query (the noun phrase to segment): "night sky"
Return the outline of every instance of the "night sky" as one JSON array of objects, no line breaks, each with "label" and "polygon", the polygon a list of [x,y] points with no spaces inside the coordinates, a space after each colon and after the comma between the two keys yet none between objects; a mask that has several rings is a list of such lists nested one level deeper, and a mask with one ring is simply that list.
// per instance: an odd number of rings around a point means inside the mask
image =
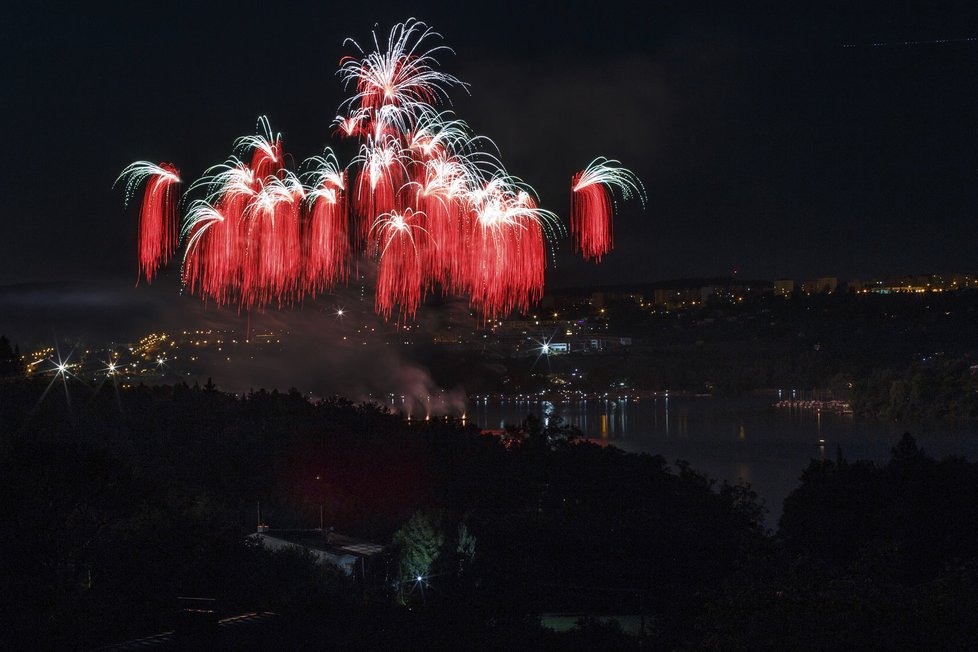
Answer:
[{"label": "night sky", "polygon": [[[546,207],[566,216],[569,176],[599,154],[619,159],[641,176],[650,194],[648,210],[626,203],[616,222],[617,249],[599,266],[579,261],[565,240],[547,282],[553,287],[730,274],[735,268],[741,277],[841,277],[975,270],[978,217],[978,40],[978,6],[974,3],[710,3],[680,2],[557,4],[543,9],[535,3],[246,3],[80,3],[70,9],[35,2],[5,11],[0,27],[6,155],[2,156],[3,235],[0,239],[0,284],[64,281],[136,281],[134,210],[123,210],[121,189],[111,187],[118,172],[133,159],[174,161],[188,181],[227,157],[236,136],[252,133],[258,115],[267,114],[297,160],[322,152],[344,92],[335,72],[347,35],[365,43],[375,22],[384,36],[391,24],[415,15],[440,31],[456,54],[442,57],[443,67],[471,85],[471,97],[456,89],[453,108],[478,131],[496,141],[509,171],[534,185]],[[952,38],[948,43],[898,44]]]}]

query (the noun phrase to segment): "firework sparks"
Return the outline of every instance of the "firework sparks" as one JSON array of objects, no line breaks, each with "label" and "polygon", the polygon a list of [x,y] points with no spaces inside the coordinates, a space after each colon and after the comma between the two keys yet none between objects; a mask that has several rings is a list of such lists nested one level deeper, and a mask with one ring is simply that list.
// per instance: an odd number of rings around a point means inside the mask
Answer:
[{"label": "firework sparks", "polygon": [[619,162],[601,157],[594,160],[582,171],[572,177],[570,212],[571,231],[577,248],[585,259],[594,259],[598,261],[613,248],[613,216],[615,208],[613,189],[617,188],[625,199],[637,194],[644,207],[646,200],[644,186],[635,174],[620,166]]},{"label": "firework sparks", "polygon": [[138,246],[138,258],[140,272],[150,283],[157,270],[171,258],[177,245],[177,192],[176,187],[181,181],[177,168],[169,163],[154,164],[146,161],[138,161],[126,167],[115,182],[125,180],[125,201],[127,205],[138,187],[146,183],[139,215]]},{"label": "firework sparks", "polygon": [[382,49],[375,31],[373,35],[374,51],[366,53],[354,39],[346,39],[360,51],[362,58],[346,57],[341,63],[339,74],[346,86],[355,85],[357,92],[348,102],[358,104],[366,110],[377,110],[386,105],[403,107],[434,104],[448,98],[447,89],[453,86],[464,86],[457,78],[434,69],[439,64],[435,56],[440,50],[451,51],[447,46],[437,46],[422,52],[422,43],[431,37],[441,37],[424,23],[412,18],[391,28],[386,49]]}]

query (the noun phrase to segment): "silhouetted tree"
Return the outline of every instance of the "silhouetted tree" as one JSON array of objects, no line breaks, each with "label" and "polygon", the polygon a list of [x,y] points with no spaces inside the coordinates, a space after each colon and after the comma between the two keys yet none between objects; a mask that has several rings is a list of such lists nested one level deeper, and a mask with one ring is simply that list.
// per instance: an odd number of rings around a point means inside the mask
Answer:
[{"label": "silhouetted tree", "polygon": [[20,361],[20,356],[19,347],[12,347],[9,339],[4,335],[0,335],[0,380],[20,376],[23,372],[23,368]]}]

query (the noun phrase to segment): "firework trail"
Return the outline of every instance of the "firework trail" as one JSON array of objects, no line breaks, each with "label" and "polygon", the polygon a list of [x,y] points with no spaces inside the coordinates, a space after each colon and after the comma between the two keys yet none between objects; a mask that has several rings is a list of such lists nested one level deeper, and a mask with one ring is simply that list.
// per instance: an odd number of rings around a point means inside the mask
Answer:
[{"label": "firework trail", "polygon": [[616,187],[625,199],[637,194],[644,207],[646,200],[645,190],[639,179],[630,171],[621,167],[618,161],[599,157],[591,162],[584,170],[573,175],[571,182],[570,217],[571,231],[576,247],[585,259],[600,261],[601,257],[613,248],[613,227],[614,199],[613,191]]},{"label": "firework trail", "polygon": [[[392,28],[384,44],[374,32],[370,51],[348,38],[358,54],[341,59],[338,74],[345,88],[353,91],[332,123],[336,137],[357,141],[358,152],[344,169],[330,148],[293,170],[280,133],[274,132],[267,118],[260,117],[256,135],[238,138],[227,162],[210,168],[187,191],[199,196],[188,202],[180,234],[184,249],[182,280],[189,291],[222,305],[235,304],[244,309],[289,305],[348,281],[350,267],[362,256],[376,258],[375,310],[386,318],[411,319],[429,290],[463,294],[488,319],[528,308],[542,297],[548,253],[563,229],[555,214],[539,207],[535,191],[505,171],[492,140],[474,134],[465,122],[437,106],[449,102],[449,89],[468,85],[438,70],[437,54],[452,52],[445,45],[426,46],[440,34],[413,18]],[[612,188],[645,198],[639,179],[613,161],[599,158],[574,178],[571,205],[571,230],[585,258],[598,258],[611,249]],[[148,178],[140,224],[140,268],[148,278],[172,254],[176,240],[174,184],[180,182],[174,167],[138,162],[126,168],[127,197]]]},{"label": "firework trail", "polygon": [[140,273],[145,276],[147,282],[151,282],[156,271],[172,257],[177,244],[177,186],[181,181],[177,168],[169,163],[154,164],[146,161],[137,161],[126,167],[115,182],[125,180],[125,201],[127,205],[138,187],[146,183],[139,215],[138,242],[138,260]]}]

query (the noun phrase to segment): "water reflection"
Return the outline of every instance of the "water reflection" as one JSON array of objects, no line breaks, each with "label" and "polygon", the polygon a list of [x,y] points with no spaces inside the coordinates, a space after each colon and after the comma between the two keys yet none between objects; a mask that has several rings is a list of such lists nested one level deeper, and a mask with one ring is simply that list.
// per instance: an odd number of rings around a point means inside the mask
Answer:
[{"label": "water reflection", "polygon": [[664,403],[665,421],[665,433],[668,438],[669,432],[669,396],[666,392]]}]

